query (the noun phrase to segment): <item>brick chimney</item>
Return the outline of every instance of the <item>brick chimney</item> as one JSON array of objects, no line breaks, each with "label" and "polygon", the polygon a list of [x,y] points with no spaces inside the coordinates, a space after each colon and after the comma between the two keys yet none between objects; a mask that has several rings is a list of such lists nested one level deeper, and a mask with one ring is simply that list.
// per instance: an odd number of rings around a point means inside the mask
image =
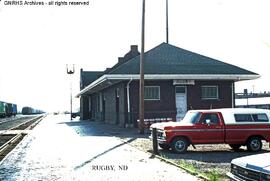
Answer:
[{"label": "brick chimney", "polygon": [[125,60],[124,61],[124,57],[118,57],[118,63],[122,64]]},{"label": "brick chimney", "polygon": [[138,52],[138,45],[131,45],[131,52]]},{"label": "brick chimney", "polygon": [[135,57],[141,54],[140,53],[138,50],[138,46],[136,45],[132,45],[130,46],[130,50],[124,57],[125,61]]}]

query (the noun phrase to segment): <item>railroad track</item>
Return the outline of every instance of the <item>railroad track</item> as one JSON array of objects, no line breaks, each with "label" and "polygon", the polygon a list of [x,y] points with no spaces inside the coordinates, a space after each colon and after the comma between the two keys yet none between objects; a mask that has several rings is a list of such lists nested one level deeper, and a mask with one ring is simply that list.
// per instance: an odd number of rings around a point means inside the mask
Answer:
[{"label": "railroad track", "polygon": [[22,123],[11,128],[2,132],[0,135],[0,161],[12,150],[16,147],[17,143],[18,145],[23,138],[23,137],[27,135],[27,133],[18,133],[12,134],[13,131],[18,130],[30,130],[34,128],[45,116],[38,116],[24,123]]}]

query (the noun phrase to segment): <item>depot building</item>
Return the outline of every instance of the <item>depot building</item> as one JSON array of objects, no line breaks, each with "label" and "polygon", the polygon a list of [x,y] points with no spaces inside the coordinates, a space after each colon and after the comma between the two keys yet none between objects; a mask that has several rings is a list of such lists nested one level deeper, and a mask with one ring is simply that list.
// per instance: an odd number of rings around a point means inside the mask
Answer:
[{"label": "depot building", "polygon": [[[187,111],[193,109],[233,108],[235,106],[234,97],[234,84],[238,81],[255,79],[260,77],[257,73],[217,60],[165,43],[161,44],[146,52],[144,60],[145,93],[144,97],[145,103],[145,119],[163,119],[175,121],[182,119]],[[122,126],[132,126],[137,127],[137,121],[139,118],[139,96],[140,62],[140,53],[136,45],[132,45],[130,50],[125,56],[118,58],[118,62],[111,68],[101,71],[85,71],[81,68],[80,83],[80,93],[76,96],[80,97],[80,113],[81,119],[85,120],[89,119],[98,121],[102,121]]]}]

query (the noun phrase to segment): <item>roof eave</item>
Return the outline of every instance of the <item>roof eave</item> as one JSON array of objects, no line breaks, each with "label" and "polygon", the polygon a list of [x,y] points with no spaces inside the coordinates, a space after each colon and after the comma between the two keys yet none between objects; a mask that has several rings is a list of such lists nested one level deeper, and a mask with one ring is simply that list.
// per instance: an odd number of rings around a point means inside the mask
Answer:
[{"label": "roof eave", "polygon": [[[145,80],[171,80],[176,79],[197,80],[229,80],[236,81],[251,80],[256,79],[260,77],[260,75],[256,74],[145,74],[144,76]],[[87,86],[76,95],[76,97],[80,97],[82,95],[86,93],[98,85],[106,81],[107,80],[128,80],[132,79],[135,80],[139,80],[141,75],[137,74],[108,74],[102,76]]]}]

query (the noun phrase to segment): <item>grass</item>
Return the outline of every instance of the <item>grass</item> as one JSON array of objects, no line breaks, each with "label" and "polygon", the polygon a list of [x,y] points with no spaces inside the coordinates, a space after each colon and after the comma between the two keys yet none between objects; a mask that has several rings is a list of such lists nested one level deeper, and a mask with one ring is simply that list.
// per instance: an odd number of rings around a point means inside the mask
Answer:
[{"label": "grass", "polygon": [[[191,163],[189,163],[184,160],[181,160],[175,163],[174,161],[173,163],[189,172],[190,174],[200,176],[205,179],[211,181],[222,181],[222,175],[217,172],[219,171],[213,170],[210,172],[203,172],[201,171],[197,168]],[[163,159],[168,160],[167,156],[164,155],[166,154],[160,154],[160,157],[165,158]]]},{"label": "grass", "polygon": [[210,181],[222,181],[223,180],[221,175],[215,170],[212,171],[207,173],[201,173],[204,175],[209,178]]},{"label": "grass", "polygon": [[179,166],[184,168],[191,172],[192,173],[198,173],[197,169],[195,168],[193,164],[188,164],[190,163],[183,161],[185,160],[182,160],[178,162],[178,164]]},{"label": "grass", "polygon": [[194,167],[194,165],[183,160],[182,160],[178,162],[179,166],[184,168],[192,173],[196,173],[197,175],[201,175],[207,178],[208,178],[209,181],[222,181],[222,176],[215,170],[210,171],[212,172],[202,172],[198,170],[198,169]]},{"label": "grass", "polygon": [[192,173],[196,173],[197,175],[201,175],[207,178],[208,178],[209,181],[220,181],[222,180],[222,176],[215,170],[213,170],[210,172],[202,172],[198,170],[198,169],[194,167],[194,165],[183,160],[182,160],[178,162],[179,166],[184,168],[191,172]]}]

